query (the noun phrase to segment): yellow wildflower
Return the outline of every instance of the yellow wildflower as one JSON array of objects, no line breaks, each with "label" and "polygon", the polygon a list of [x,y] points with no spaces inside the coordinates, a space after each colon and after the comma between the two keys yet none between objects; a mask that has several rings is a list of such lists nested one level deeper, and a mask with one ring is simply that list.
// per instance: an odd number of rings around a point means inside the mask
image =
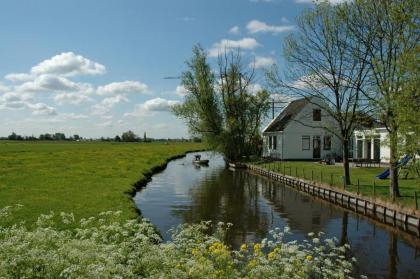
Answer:
[{"label": "yellow wildflower", "polygon": [[251,268],[255,267],[257,263],[255,259],[253,259],[250,261],[249,262],[247,266],[250,268]]},{"label": "yellow wildflower", "polygon": [[261,249],[261,244],[258,244],[258,243],[254,245],[254,250],[256,251],[260,251]]},{"label": "yellow wildflower", "polygon": [[199,251],[197,248],[193,248],[195,249],[192,249],[192,255],[197,255]]},{"label": "yellow wildflower", "polygon": [[309,256],[306,256],[306,258],[308,261],[312,261],[313,257],[311,255],[307,255]]},{"label": "yellow wildflower", "polygon": [[247,249],[247,245],[246,244],[242,244],[240,247],[241,252],[242,251],[246,251]]},{"label": "yellow wildflower", "polygon": [[271,260],[274,258],[276,253],[273,251],[269,253],[268,254],[268,259]]},{"label": "yellow wildflower", "polygon": [[183,266],[179,263],[177,263],[176,266],[177,269],[179,269]]}]

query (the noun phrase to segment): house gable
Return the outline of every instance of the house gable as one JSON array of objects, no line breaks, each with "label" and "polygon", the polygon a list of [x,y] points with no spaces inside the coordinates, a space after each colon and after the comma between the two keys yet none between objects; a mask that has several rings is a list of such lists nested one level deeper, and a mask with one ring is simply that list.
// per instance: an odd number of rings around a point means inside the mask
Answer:
[{"label": "house gable", "polygon": [[295,100],[290,103],[278,116],[271,121],[263,131],[263,133],[267,133],[274,132],[283,131],[285,128],[302,109],[309,103],[308,99],[303,98],[301,99]]}]

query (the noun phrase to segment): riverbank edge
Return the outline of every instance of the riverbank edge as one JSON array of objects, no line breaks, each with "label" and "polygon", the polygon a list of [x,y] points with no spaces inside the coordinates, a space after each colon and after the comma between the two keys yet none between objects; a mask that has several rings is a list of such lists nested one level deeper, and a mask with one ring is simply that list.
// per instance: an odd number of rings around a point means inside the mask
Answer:
[{"label": "riverbank edge", "polygon": [[406,231],[420,235],[420,214],[413,210],[408,210],[387,202],[356,194],[323,184],[287,175],[280,174],[275,172],[269,171],[252,164],[246,164],[246,168],[250,171],[266,177],[272,180],[281,182],[298,190],[299,191],[307,193],[312,196],[322,199],[339,206],[347,210],[351,210],[357,213],[395,227],[399,227]]},{"label": "riverbank edge", "polygon": [[132,184],[131,190],[125,192],[131,200],[133,208],[139,218],[142,218],[142,214],[140,209],[136,206],[133,199],[137,192],[146,187],[148,183],[152,180],[153,175],[157,174],[161,172],[167,168],[168,163],[174,160],[179,159],[184,157],[188,154],[191,153],[208,151],[208,149],[199,149],[195,150],[189,150],[180,154],[175,155],[168,158],[161,164],[153,166],[152,168],[142,173],[141,174],[142,178]]}]

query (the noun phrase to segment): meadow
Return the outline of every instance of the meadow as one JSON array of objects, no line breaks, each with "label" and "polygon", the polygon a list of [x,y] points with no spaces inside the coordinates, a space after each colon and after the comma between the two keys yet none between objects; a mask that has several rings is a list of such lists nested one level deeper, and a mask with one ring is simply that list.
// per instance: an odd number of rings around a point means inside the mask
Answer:
[{"label": "meadow", "polygon": [[121,211],[120,219],[125,220],[134,218],[138,216],[130,195],[133,190],[133,185],[137,182],[145,179],[145,175],[155,167],[163,165],[169,158],[183,154],[188,151],[202,149],[204,145],[196,143],[120,143],[98,142],[17,142],[5,141],[0,143],[0,208],[17,204],[24,205],[19,211],[15,212],[13,220],[5,221],[0,219],[0,223],[25,221],[30,227],[40,215],[51,212],[72,212],[77,219],[93,216],[105,211]]}]

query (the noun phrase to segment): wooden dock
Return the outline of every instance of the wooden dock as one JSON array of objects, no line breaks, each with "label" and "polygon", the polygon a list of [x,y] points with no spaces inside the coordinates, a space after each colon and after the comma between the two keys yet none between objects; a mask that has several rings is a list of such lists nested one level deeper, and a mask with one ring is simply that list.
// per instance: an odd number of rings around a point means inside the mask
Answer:
[{"label": "wooden dock", "polygon": [[410,212],[391,208],[378,201],[352,193],[343,190],[335,189],[306,180],[290,176],[269,171],[254,165],[247,165],[247,169],[258,174],[292,187],[298,190],[319,198],[323,199],[347,209],[372,218],[386,224],[401,228],[403,230],[420,237],[420,217]]}]

